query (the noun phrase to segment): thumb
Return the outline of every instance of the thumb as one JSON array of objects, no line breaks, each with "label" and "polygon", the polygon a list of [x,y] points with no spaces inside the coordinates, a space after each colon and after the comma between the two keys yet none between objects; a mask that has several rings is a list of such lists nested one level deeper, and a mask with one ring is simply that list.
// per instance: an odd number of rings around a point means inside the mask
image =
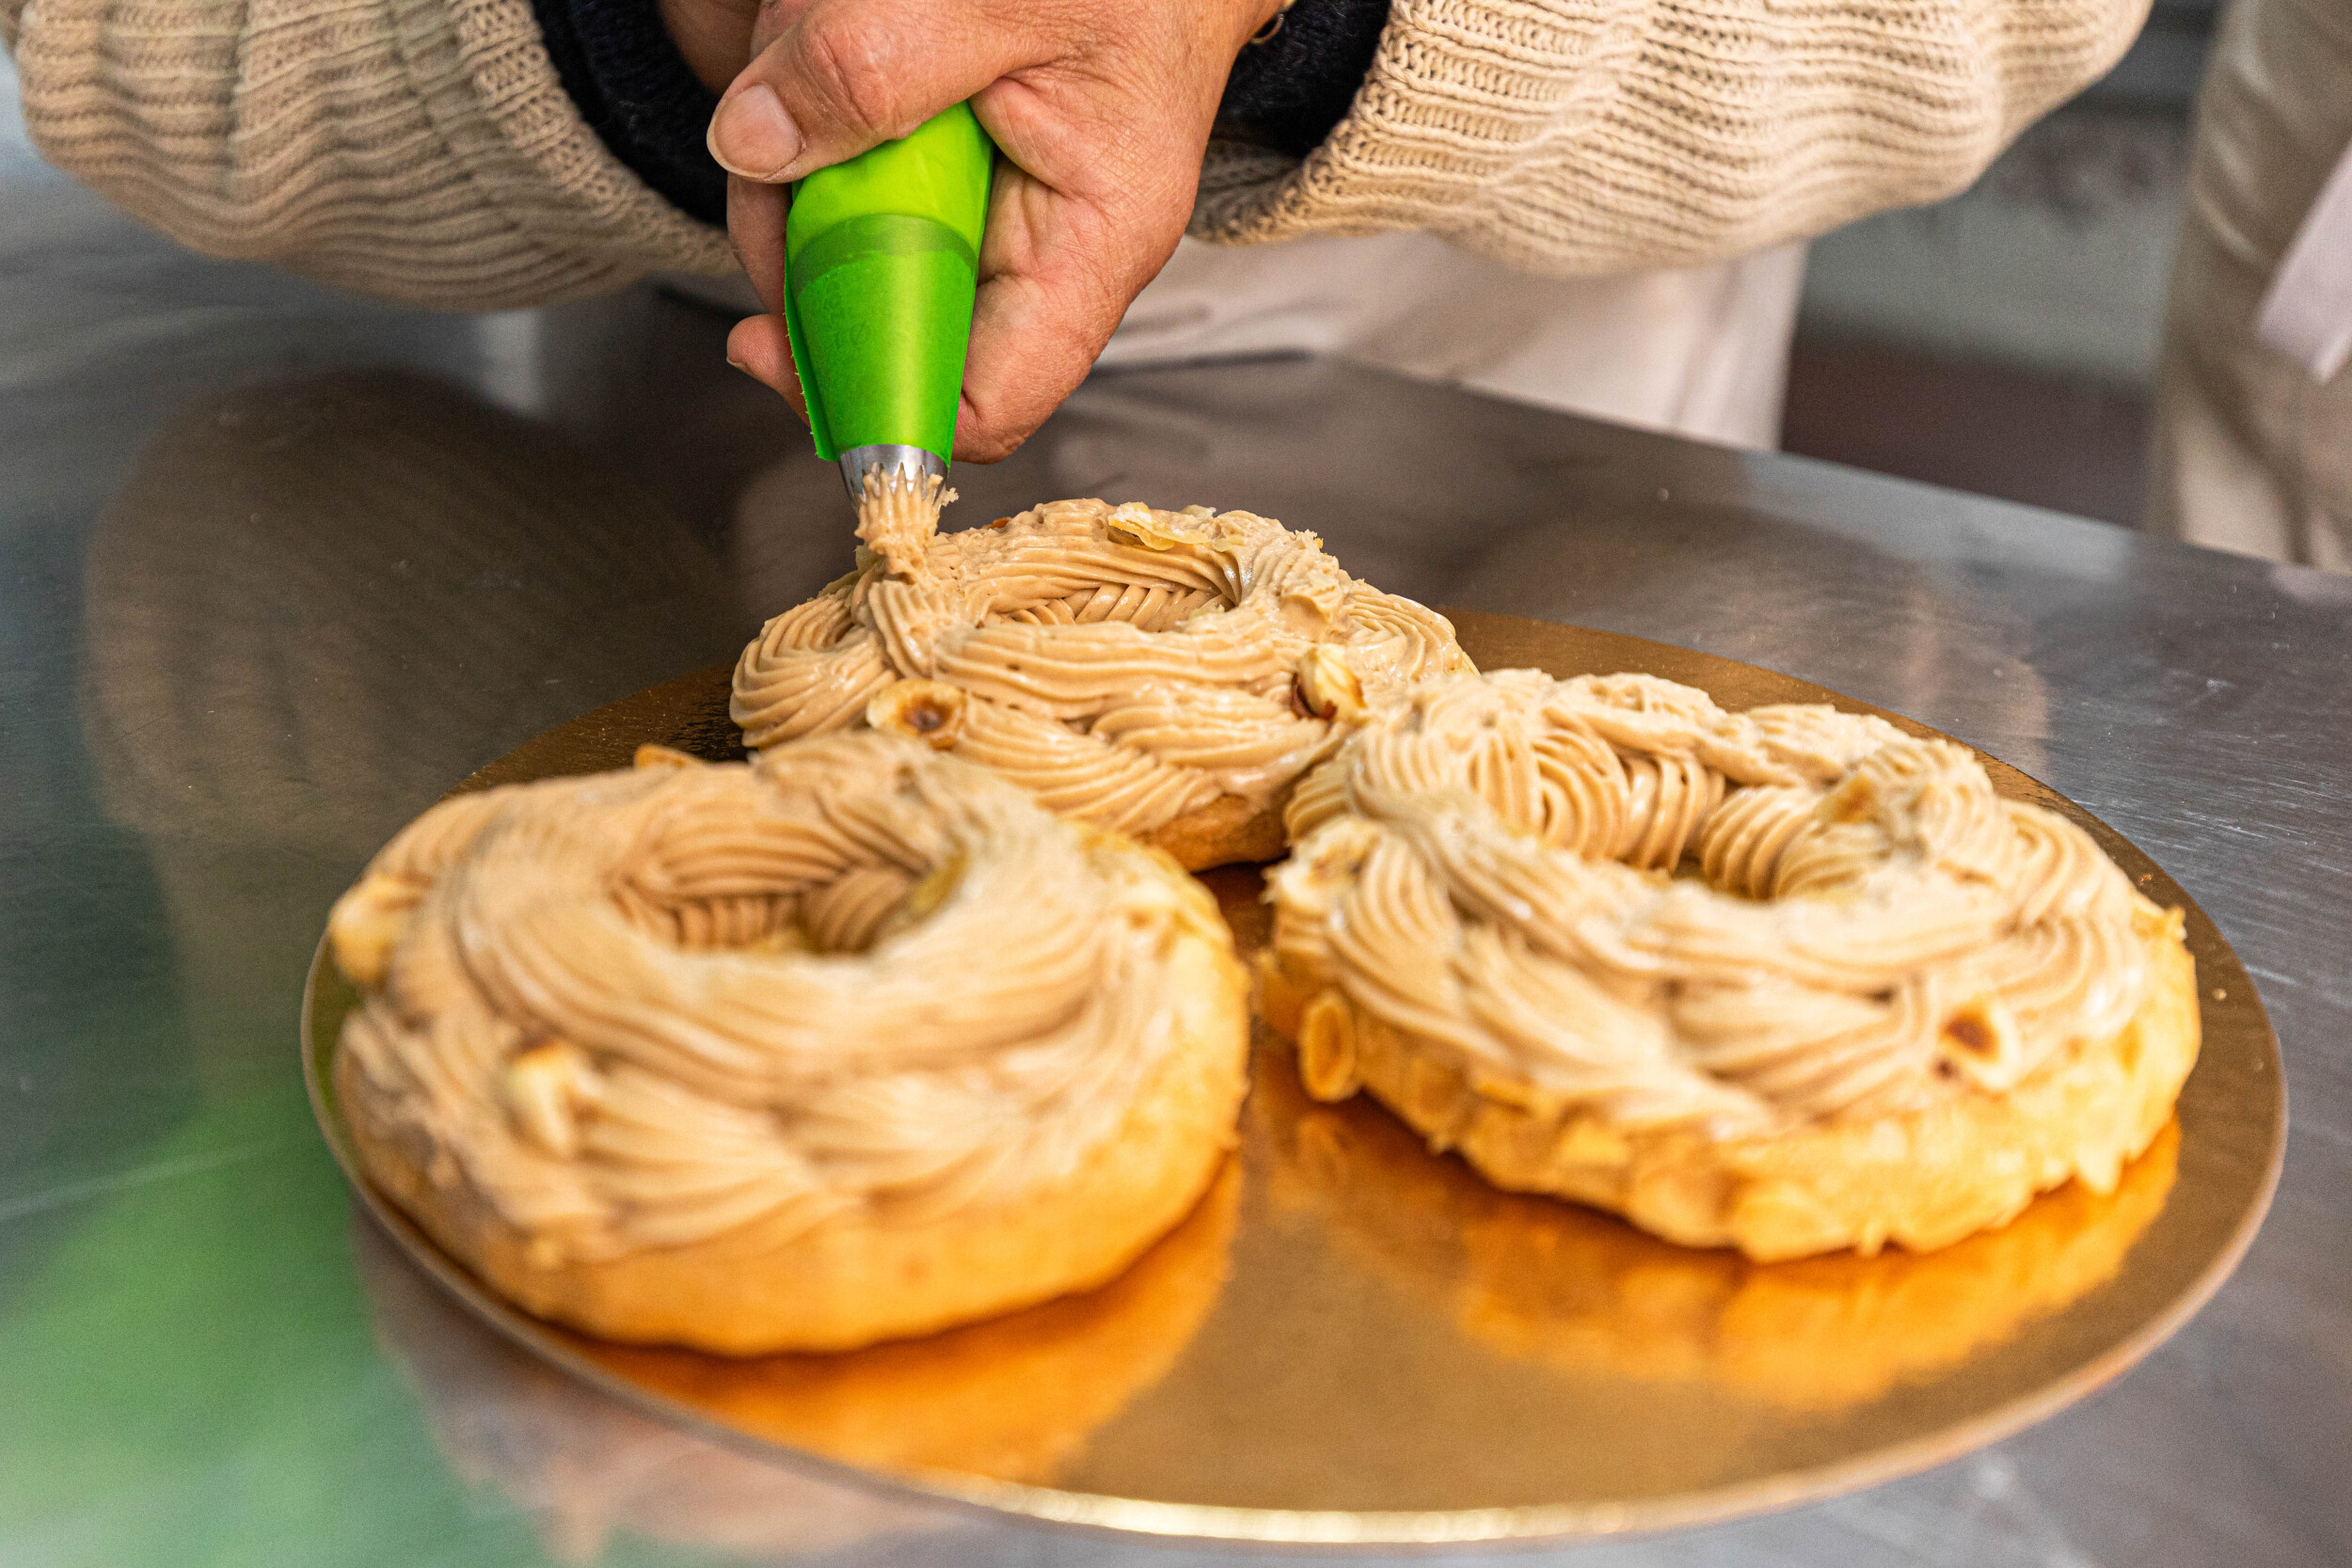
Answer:
[{"label": "thumb", "polygon": [[707,142],[713,157],[735,175],[769,182],[789,182],[851,157],[883,141],[901,137],[1027,61],[1014,57],[1009,40],[1018,30],[990,24],[975,7],[951,0],[818,0],[801,11],[729,86],[712,120]]}]

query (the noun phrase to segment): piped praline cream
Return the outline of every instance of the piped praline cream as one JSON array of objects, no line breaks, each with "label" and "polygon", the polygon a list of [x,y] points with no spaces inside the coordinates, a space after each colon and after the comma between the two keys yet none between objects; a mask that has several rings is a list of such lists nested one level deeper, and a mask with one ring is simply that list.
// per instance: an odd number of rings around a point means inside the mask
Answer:
[{"label": "piped praline cream", "polygon": [[337,959],[366,992],[341,1037],[372,1122],[410,1144],[436,1186],[468,1191],[522,1233],[543,1267],[696,1243],[758,1221],[771,1243],[844,1214],[886,1226],[922,1226],[1054,1186],[1112,1137],[1146,1083],[1184,1043],[1177,992],[1201,976],[1168,959],[1181,937],[1230,955],[1231,938],[1204,889],[1123,841],[1056,819],[995,777],[898,737],[870,734],[808,742],[742,764],[703,766],[671,752],[631,770],[512,786],[457,797],[428,812],[389,844],[331,917]]},{"label": "piped praline cream", "polygon": [[752,749],[870,724],[914,735],[1019,784],[1057,814],[1138,836],[1229,800],[1244,810],[1268,807],[1342,738],[1368,704],[1417,679],[1471,670],[1442,616],[1350,578],[1310,534],[1246,512],[1169,511],[1094,500],[1057,501],[966,531],[939,534],[940,484],[881,483],[876,476],[861,511],[858,569],[767,624],[737,665],[731,711]]},{"label": "piped praline cream", "polygon": [[[2002,798],[1966,749],[1821,705],[1784,705],[1730,714],[1696,689],[1640,674],[1552,678],[1514,670],[1420,686],[1374,714],[1340,753],[1300,784],[1287,809],[1295,856],[1269,875],[1275,972],[1305,1006],[1297,1026],[1302,1074],[1311,1092],[1337,1099],[1357,1087],[1356,1020],[1411,1042],[1429,1091],[1408,1119],[1442,1147],[1482,1099],[1595,1129],[1735,1140],[1898,1116],[1964,1097],[2005,1095],[2074,1042],[2115,1037],[2149,994],[2151,937],[2177,938],[2178,919],[2146,901],[2085,832],[2045,808]],[[2083,1173],[2109,1184],[2122,1151]]]}]

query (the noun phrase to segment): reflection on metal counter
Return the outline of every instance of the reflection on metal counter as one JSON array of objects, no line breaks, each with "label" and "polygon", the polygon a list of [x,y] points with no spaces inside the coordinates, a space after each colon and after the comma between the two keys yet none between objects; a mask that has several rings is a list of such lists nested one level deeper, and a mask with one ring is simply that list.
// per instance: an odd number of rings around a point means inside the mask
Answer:
[{"label": "reflection on metal counter", "polygon": [[310,881],[310,867],[364,858],[384,837],[384,824],[436,798],[451,778],[534,726],[524,694],[590,692],[724,648],[721,626],[681,636],[680,627],[725,592],[713,554],[625,474],[550,433],[420,377],[390,372],[339,372],[254,386],[198,404],[152,437],[93,524],[80,614],[83,739],[106,818],[143,834],[153,854],[202,1072],[235,1081],[267,1059],[246,980],[258,954],[287,942],[316,899],[341,890]]},{"label": "reflection on metal counter", "polygon": [[472,1486],[491,1489],[534,1520],[550,1559],[571,1565],[599,1562],[617,1530],[655,1542],[716,1548],[746,1556],[830,1553],[882,1538],[953,1530],[961,1516],[751,1457],[652,1419],[523,1353],[470,1318],[403,1258],[365,1215],[353,1215],[352,1242],[376,1336],[422,1402],[435,1440],[457,1474]]}]

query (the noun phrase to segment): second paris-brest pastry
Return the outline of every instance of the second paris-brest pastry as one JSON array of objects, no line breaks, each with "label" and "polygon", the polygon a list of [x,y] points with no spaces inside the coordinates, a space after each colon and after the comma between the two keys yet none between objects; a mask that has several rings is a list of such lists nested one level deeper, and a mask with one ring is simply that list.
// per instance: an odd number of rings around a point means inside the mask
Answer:
[{"label": "second paris-brest pastry", "polygon": [[749,764],[707,765],[648,747],[637,769],[487,790],[437,805],[387,846],[330,917],[332,952],[365,998],[343,1025],[334,1076],[369,1177],[448,1250],[519,1307],[603,1338],[739,1354],[840,1349],[928,1332],[1103,1284],[1190,1211],[1225,1159],[1245,1085],[1246,980],[1212,899],[1163,854],[1048,814],[1010,784],[912,741],[869,732],[781,746]]},{"label": "second paris-brest pastry", "polygon": [[887,480],[874,472],[861,511],[859,568],[767,625],[738,663],[731,711],[755,752],[796,737],[870,726],[916,736],[1015,781],[1055,812],[1163,847],[1189,870],[1281,854],[1280,807],[1295,779],[1326,755],[1368,702],[1418,679],[1470,670],[1443,617],[1350,578],[1312,536],[1248,513],[1062,500],[974,530],[939,534],[940,482]]},{"label": "second paris-brest pastry", "polygon": [[1894,1243],[1925,1251],[2009,1220],[2038,1194],[2074,1179],[2101,1193],[2164,1126],[2200,1044],[2195,982],[2179,915],[2147,902],[2087,834],[2052,811],[2002,798],[1967,750],[1819,705],[1724,712],[1702,691],[1638,674],[1565,680],[1517,671],[1422,686],[1377,714],[1297,789],[1288,808],[1295,855],[1268,878],[1275,922],[1263,991],[1268,1021],[1295,1042],[1304,1085],[1327,1101],[1367,1088],[1438,1148],[1454,1148],[1497,1186],[1584,1200],[1678,1243],[1736,1246],[1760,1261]]}]

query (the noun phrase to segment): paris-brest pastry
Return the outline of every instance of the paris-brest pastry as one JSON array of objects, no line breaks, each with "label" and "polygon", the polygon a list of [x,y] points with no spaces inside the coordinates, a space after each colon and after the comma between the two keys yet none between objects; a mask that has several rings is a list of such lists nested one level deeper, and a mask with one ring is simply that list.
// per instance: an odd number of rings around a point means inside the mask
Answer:
[{"label": "paris-brest pastry", "polygon": [[450,1252],[522,1307],[604,1338],[743,1354],[850,1347],[995,1314],[1108,1280],[1188,1212],[1222,1164],[1245,1086],[1246,981],[1212,899],[1162,853],[1048,814],[1013,784],[916,742],[871,731],[779,746],[747,764],[709,765],[647,747],[637,768],[458,795],[393,838],[334,911],[329,934],[338,964],[364,993],[341,1037],[335,1081],[369,1176]]},{"label": "paris-brest pastry", "polygon": [[1565,680],[1515,671],[1423,684],[1380,709],[1296,789],[1287,808],[1294,855],[1268,877],[1275,928],[1263,973],[1265,1015],[1295,1045],[1303,1083],[1324,1100],[1367,1089],[1439,1148],[1453,1148],[1497,1186],[1591,1202],[1670,1240],[1772,1259],[1895,1242],[1923,1251],[2000,1223],[2070,1177],[2102,1193],[2164,1126],[2199,1048],[2199,1012],[2180,914],[2150,904],[2083,831],[2047,809],[2000,797],[1971,752],[1825,706],[1788,705],[1728,714],[1694,689],[1636,674]]},{"label": "paris-brest pastry", "polygon": [[869,725],[916,736],[1017,783],[1057,813],[1166,848],[1190,870],[1281,854],[1280,806],[1294,782],[1333,747],[1368,702],[1416,679],[1471,669],[1441,616],[1350,578],[1311,535],[1248,513],[1061,500],[961,532],[939,533],[940,482],[887,480],[873,472],[861,511],[859,567],[810,600],[771,620],[739,658],[732,711],[751,748]]}]

